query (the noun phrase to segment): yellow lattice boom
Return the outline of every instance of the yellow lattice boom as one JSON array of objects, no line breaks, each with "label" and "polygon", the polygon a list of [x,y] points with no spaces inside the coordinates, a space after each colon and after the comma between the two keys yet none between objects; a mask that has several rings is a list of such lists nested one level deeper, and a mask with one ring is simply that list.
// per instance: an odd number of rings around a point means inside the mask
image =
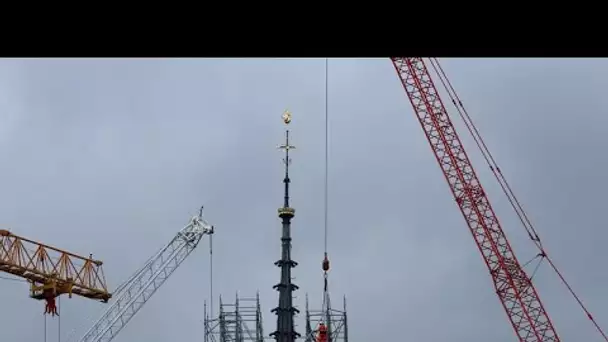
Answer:
[{"label": "yellow lattice boom", "polygon": [[75,294],[87,298],[106,302],[112,297],[108,291],[102,267],[103,261],[93,260],[91,256],[87,258],[80,256],[37,242],[15,235],[6,230],[0,230],[0,271],[8,273],[28,280],[31,285],[31,297],[39,300],[48,299],[49,295],[55,297],[64,294]]}]

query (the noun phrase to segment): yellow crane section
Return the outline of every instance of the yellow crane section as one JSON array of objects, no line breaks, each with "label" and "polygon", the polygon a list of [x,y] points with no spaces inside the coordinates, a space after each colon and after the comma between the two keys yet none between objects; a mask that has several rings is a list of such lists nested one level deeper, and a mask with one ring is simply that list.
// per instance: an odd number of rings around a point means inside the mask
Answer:
[{"label": "yellow crane section", "polygon": [[55,298],[63,294],[68,294],[70,298],[74,294],[87,298],[98,300],[107,303],[112,295],[108,291],[102,267],[103,261],[93,260],[92,255],[87,258],[53,247],[15,235],[8,231],[0,229],[0,271],[8,273],[28,280],[31,285],[30,298],[46,301],[46,312],[57,316],[57,309],[55,303]]}]

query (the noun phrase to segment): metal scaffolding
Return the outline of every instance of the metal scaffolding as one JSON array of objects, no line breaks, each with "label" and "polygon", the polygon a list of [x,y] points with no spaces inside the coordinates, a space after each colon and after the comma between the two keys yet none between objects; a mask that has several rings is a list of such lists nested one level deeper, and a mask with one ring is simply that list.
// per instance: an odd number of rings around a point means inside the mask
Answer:
[{"label": "metal scaffolding", "polygon": [[306,298],[306,329],[305,342],[315,342],[319,323],[324,322],[327,328],[327,342],[348,342],[348,330],[346,304],[346,298],[343,299],[343,310],[332,309],[329,293],[327,294],[325,300],[325,308],[318,310],[309,310],[308,295]]},{"label": "metal scaffolding", "polygon": [[237,293],[236,299],[234,303],[224,303],[220,295],[219,304],[219,312],[217,316],[213,317],[212,307],[209,311],[205,302],[204,315],[204,342],[242,342],[246,341],[263,342],[264,338],[261,308],[258,293],[255,298],[240,298]]}]

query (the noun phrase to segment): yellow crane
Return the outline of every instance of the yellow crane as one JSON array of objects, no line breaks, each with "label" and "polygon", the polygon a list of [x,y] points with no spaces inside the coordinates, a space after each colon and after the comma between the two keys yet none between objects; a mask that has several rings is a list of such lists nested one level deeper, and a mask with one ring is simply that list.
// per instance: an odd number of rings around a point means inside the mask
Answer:
[{"label": "yellow crane", "polygon": [[46,300],[45,314],[58,315],[55,299],[62,294],[66,294],[71,298],[73,294],[83,297],[100,301],[107,303],[112,296],[108,291],[102,267],[103,261],[94,260],[91,255],[87,258],[13,234],[7,230],[0,229],[0,271],[25,279],[30,283],[30,297],[39,300]]}]

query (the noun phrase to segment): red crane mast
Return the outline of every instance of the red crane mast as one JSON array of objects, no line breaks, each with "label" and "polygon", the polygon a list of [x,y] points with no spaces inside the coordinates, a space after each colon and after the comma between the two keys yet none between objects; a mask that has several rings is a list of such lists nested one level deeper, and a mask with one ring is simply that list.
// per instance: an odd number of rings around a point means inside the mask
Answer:
[{"label": "red crane mast", "polygon": [[521,342],[556,342],[560,340],[532,282],[518,261],[507,239],[495,213],[467,155],[459,137],[422,58],[391,58],[413,108],[462,213],[490,272],[496,291],[518,337]]}]

